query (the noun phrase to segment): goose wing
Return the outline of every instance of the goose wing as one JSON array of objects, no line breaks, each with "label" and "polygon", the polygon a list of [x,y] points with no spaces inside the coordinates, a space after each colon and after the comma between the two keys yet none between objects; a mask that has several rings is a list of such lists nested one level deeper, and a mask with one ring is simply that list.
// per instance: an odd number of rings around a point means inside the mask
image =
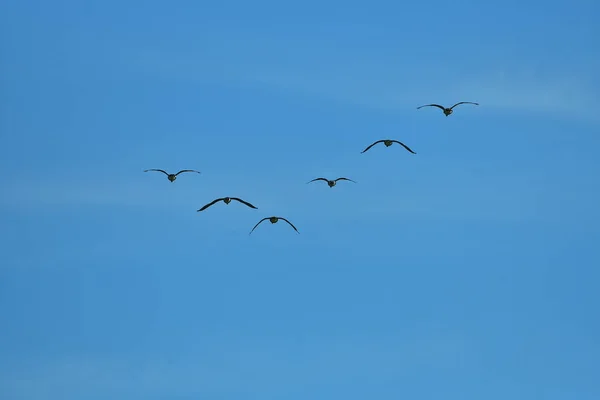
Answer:
[{"label": "goose wing", "polygon": [[144,172],[154,171],[159,172],[161,172],[168,176],[169,174],[165,171],[161,169],[147,169],[149,170],[144,170]]},{"label": "goose wing", "polygon": [[344,177],[340,177],[340,178],[335,179],[336,182],[342,180],[350,181],[356,183],[356,182],[350,179]]},{"label": "goose wing", "polygon": [[201,208],[197,210],[199,212],[204,210],[208,208],[218,202],[224,200],[224,198],[218,198],[209,203],[205,205]]},{"label": "goose wing", "polygon": [[271,217],[266,217],[262,219],[252,228],[252,229],[249,234],[249,235],[255,230],[258,225],[259,225],[264,221],[269,219]]},{"label": "goose wing", "polygon": [[363,153],[369,150],[370,148],[379,143],[384,142],[384,140],[379,140],[375,142],[370,145],[364,150],[360,153]]},{"label": "goose wing", "polygon": [[426,104],[428,105],[423,105],[416,108],[419,109],[421,108],[430,106],[439,108],[443,110],[445,110],[445,107],[442,106],[438,104]]},{"label": "goose wing", "polygon": [[458,105],[463,104],[468,104],[479,105],[478,103],[472,102],[459,102],[455,104],[449,109],[452,109]]},{"label": "goose wing", "polygon": [[326,182],[327,182],[329,181],[325,178],[321,178],[323,177],[319,178],[316,178],[308,182],[307,183],[307,184],[312,182],[322,180]]},{"label": "goose wing", "polygon": [[256,209],[258,208],[256,207],[250,203],[243,200],[239,198],[233,197],[231,197],[231,200],[235,200],[246,205],[251,208]]},{"label": "goose wing", "polygon": [[200,172],[195,170],[188,169],[182,170],[181,170],[174,175],[176,176],[184,172],[193,172],[201,174],[200,173]]},{"label": "goose wing", "polygon": [[277,217],[280,219],[286,222],[298,233],[299,233],[295,226],[289,221],[286,219],[282,217]]},{"label": "goose wing", "polygon": [[400,144],[402,146],[408,151],[413,154],[416,154],[413,150],[408,147],[408,146],[401,142],[396,140],[393,140],[393,142]]}]

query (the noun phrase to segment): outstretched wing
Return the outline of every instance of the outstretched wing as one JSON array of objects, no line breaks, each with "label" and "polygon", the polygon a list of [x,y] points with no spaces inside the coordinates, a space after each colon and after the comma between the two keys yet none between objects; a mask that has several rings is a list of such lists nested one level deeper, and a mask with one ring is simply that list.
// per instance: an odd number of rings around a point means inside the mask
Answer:
[{"label": "outstretched wing", "polygon": [[397,143],[404,147],[405,149],[413,154],[417,154],[415,152],[403,143],[399,141],[395,140],[393,140],[393,142]]},{"label": "outstretched wing", "polygon": [[249,234],[249,235],[255,230],[258,225],[259,225],[264,221],[269,219],[271,217],[266,217],[264,218],[257,223],[252,229]]},{"label": "outstretched wing", "polygon": [[325,178],[316,178],[308,182],[307,183],[307,184],[315,181],[322,180],[326,182],[327,182],[329,181]]},{"label": "outstretched wing", "polygon": [[381,140],[377,141],[368,146],[366,149],[361,152],[362,153],[363,153],[369,150],[370,148],[379,143],[384,142],[384,140]]},{"label": "outstretched wing", "polygon": [[468,104],[479,105],[478,103],[472,102],[459,102],[455,104],[449,109],[452,109],[458,105],[463,104]]},{"label": "outstretched wing", "polygon": [[204,210],[208,208],[218,202],[224,200],[224,198],[218,198],[209,203],[205,205],[201,208],[197,210],[199,212]]},{"label": "outstretched wing", "polygon": [[258,208],[256,207],[250,203],[243,200],[239,198],[232,197],[231,200],[235,200],[246,205],[251,208],[256,209]]},{"label": "outstretched wing", "polygon": [[200,173],[199,171],[186,169],[187,170],[182,170],[176,173],[175,176],[179,175],[180,173],[187,172],[193,172],[201,174]]},{"label": "outstretched wing", "polygon": [[446,109],[442,106],[437,104],[430,104],[426,105],[423,105],[416,108],[419,109],[425,107],[431,106],[433,107],[437,107],[443,110],[444,110]]},{"label": "outstretched wing", "polygon": [[350,179],[343,177],[335,179],[336,182],[342,180],[350,181],[356,183],[356,182]]},{"label": "outstretched wing", "polygon": [[289,221],[286,219],[281,217],[277,217],[280,219],[286,222],[298,233],[299,233],[295,226]]},{"label": "outstretched wing", "polygon": [[168,176],[169,174],[165,171],[161,169],[147,169],[149,170],[144,170],[144,172],[154,171],[161,172]]}]

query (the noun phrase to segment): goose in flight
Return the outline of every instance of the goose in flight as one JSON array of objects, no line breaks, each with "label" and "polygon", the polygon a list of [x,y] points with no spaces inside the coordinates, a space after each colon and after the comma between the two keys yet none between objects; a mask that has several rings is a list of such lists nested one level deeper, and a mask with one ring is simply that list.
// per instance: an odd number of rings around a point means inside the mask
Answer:
[{"label": "goose in flight", "polygon": [[451,107],[447,108],[437,104],[433,104],[423,105],[419,107],[416,108],[418,109],[430,106],[440,108],[446,116],[448,116],[453,113],[453,108],[461,104],[468,104],[479,105],[479,103],[471,102],[458,102]]},{"label": "goose in flight", "polygon": [[259,225],[264,221],[267,220],[273,224],[277,223],[280,219],[286,222],[298,233],[299,233],[295,226],[289,221],[282,217],[271,216],[273,217],[266,217],[259,221],[252,229],[249,234],[250,235],[256,228]]},{"label": "goose in flight", "polygon": [[228,205],[232,200],[235,200],[251,208],[256,209],[258,208],[254,206],[254,205],[239,198],[233,197],[222,197],[224,198],[219,198],[205,205],[201,208],[197,210],[199,212],[204,210],[208,208],[218,202],[221,201]]},{"label": "goose in flight", "polygon": [[155,171],[164,173],[167,177],[170,182],[174,182],[175,181],[177,176],[182,173],[185,172],[194,172],[200,174],[200,172],[195,170],[191,170],[187,169],[183,170],[180,171],[175,174],[171,174],[161,169],[149,169],[144,171],[144,172]]},{"label": "goose in flight", "polygon": [[334,180],[329,180],[325,178],[317,178],[307,182],[307,184],[313,182],[321,180],[327,182],[328,186],[331,188],[335,186],[337,182],[337,181],[344,180],[356,183],[356,182],[352,180],[347,178],[342,177]]},{"label": "goose in flight", "polygon": [[413,154],[417,154],[414,151],[407,146],[401,142],[396,140],[391,140],[387,139],[385,140],[380,140],[375,142],[370,145],[364,150],[360,153],[364,153],[370,149],[370,148],[379,143],[384,143],[386,147],[390,147],[393,143],[397,143],[404,147],[406,150]]}]

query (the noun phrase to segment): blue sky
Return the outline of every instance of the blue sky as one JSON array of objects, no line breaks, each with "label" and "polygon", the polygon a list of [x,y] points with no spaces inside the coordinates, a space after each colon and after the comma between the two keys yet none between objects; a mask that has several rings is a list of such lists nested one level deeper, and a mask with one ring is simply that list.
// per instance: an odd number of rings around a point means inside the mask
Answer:
[{"label": "blue sky", "polygon": [[[586,400],[599,398],[600,322],[598,316],[599,243],[600,49],[600,4],[595,1],[416,2],[266,1],[193,2],[189,1],[7,1],[0,8],[0,168],[5,172],[0,187],[0,397],[7,400],[78,399],[303,399]],[[222,196],[240,196],[260,209],[221,203],[199,214],[194,210]],[[460,105],[448,119],[436,108],[415,109],[431,101],[448,105],[458,101],[477,101],[481,106]],[[202,174],[182,174],[172,185],[163,174],[141,172],[147,168],[198,169]],[[298,227],[300,236],[283,223],[260,225],[250,237],[248,233],[257,220],[274,214],[286,217]],[[367,145],[383,137],[402,140],[418,154],[380,145],[361,155]],[[354,178],[331,189],[324,183],[304,184],[317,176]]]}]

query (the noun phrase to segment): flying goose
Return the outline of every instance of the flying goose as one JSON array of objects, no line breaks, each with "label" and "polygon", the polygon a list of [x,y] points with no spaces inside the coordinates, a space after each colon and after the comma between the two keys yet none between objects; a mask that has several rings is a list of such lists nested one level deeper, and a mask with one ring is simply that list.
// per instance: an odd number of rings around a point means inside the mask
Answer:
[{"label": "flying goose", "polygon": [[329,180],[325,178],[317,178],[307,182],[307,184],[312,182],[321,180],[327,182],[328,186],[331,188],[335,186],[337,182],[337,181],[344,180],[345,180],[356,183],[356,182],[352,180],[347,178],[342,177],[334,180]]},{"label": "flying goose", "polygon": [[167,177],[170,182],[174,182],[175,181],[177,176],[182,173],[185,172],[194,172],[200,174],[200,172],[195,170],[191,170],[187,169],[183,170],[180,171],[175,174],[171,174],[161,169],[149,169],[144,171],[144,172],[155,171],[164,173]]},{"label": "flying goose", "polygon": [[417,154],[414,151],[407,146],[401,142],[396,140],[391,140],[387,139],[385,140],[380,140],[375,142],[370,145],[364,150],[360,153],[364,153],[367,151],[372,147],[377,144],[383,142],[387,148],[393,144],[393,143],[397,143],[404,147],[406,150],[413,154]]},{"label": "flying goose", "polygon": [[298,233],[299,233],[295,226],[289,221],[282,217],[271,216],[273,217],[266,217],[259,221],[253,228],[250,232],[249,235],[254,231],[254,229],[264,221],[267,220],[273,224],[277,223],[280,219],[286,222]]},{"label": "flying goose", "polygon": [[221,201],[228,205],[232,200],[235,200],[250,207],[250,208],[257,209],[255,206],[239,198],[235,197],[222,197],[224,198],[220,198],[216,199],[209,203],[205,205],[201,208],[197,210],[199,212],[204,210],[208,208],[218,202]]},{"label": "flying goose", "polygon": [[479,103],[469,102],[459,102],[450,107],[451,108],[446,108],[442,106],[437,104],[433,104],[423,105],[416,108],[419,109],[425,107],[431,106],[441,108],[446,117],[453,113],[453,108],[461,104],[468,104],[479,105]]}]

